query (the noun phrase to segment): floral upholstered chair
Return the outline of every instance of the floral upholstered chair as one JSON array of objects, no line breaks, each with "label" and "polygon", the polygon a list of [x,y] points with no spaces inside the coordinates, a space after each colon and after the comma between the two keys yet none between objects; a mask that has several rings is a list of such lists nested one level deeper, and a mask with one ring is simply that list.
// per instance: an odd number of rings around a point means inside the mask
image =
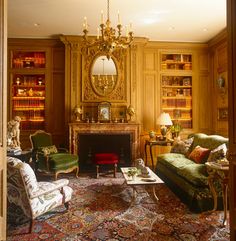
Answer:
[{"label": "floral upholstered chair", "polygon": [[55,180],[57,180],[57,177],[59,173],[68,173],[74,171],[75,171],[76,175],[77,178],[78,176],[79,168],[78,159],[78,155],[71,154],[64,148],[57,148],[54,144],[53,146],[52,138],[51,134],[46,132],[42,130],[37,130],[34,134],[30,135],[30,139],[32,147],[33,155],[33,160],[35,164],[35,169],[49,173],[53,173],[55,176]]},{"label": "floral upholstered chair", "polygon": [[37,182],[35,174],[33,170],[29,164],[25,163],[18,159],[13,157],[7,157],[7,176],[8,202],[13,203],[21,208],[24,213],[27,217],[31,219],[30,228],[30,232],[32,232],[35,218],[59,206],[64,204],[67,210],[69,207],[69,202],[71,199],[73,190],[68,186],[69,180],[65,179],[61,179],[56,181],[50,182]]}]

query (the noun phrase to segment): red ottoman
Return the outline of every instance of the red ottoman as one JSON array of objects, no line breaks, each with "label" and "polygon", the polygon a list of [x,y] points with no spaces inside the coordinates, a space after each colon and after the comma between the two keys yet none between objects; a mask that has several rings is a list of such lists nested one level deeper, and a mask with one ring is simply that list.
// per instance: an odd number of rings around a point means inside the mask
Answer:
[{"label": "red ottoman", "polygon": [[96,155],[95,153],[95,157],[94,161],[96,165],[96,173],[97,179],[99,176],[99,165],[114,165],[114,177],[116,177],[116,174],[117,164],[119,160],[118,155],[114,153],[97,153]]}]

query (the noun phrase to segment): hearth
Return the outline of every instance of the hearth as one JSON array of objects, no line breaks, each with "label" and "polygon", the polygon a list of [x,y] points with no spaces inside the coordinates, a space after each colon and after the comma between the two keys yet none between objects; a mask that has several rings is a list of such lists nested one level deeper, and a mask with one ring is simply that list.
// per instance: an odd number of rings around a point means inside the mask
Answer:
[{"label": "hearth", "polygon": [[129,134],[116,134],[88,133],[79,134],[78,135],[78,152],[80,163],[80,171],[94,169],[94,157],[96,153],[114,153],[118,155],[119,159],[118,167],[123,166],[130,166],[132,158],[131,155],[131,150],[132,136]]}]

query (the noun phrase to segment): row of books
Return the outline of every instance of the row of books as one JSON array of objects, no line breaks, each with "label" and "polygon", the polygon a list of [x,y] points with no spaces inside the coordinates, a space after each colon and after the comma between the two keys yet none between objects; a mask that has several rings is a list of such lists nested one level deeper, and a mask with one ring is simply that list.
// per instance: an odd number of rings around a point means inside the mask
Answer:
[{"label": "row of books", "polygon": [[191,107],[192,105],[192,100],[190,99],[162,99],[162,107]]},{"label": "row of books", "polygon": [[21,108],[26,107],[24,108],[33,107],[44,107],[45,105],[45,99],[41,100],[42,99],[30,99],[14,100],[13,98],[13,108],[18,107],[23,107]]}]

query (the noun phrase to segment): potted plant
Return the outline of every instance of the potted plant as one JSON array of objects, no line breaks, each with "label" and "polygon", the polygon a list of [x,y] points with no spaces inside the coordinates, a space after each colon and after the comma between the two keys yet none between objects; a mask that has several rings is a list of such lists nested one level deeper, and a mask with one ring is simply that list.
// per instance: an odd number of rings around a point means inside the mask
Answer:
[{"label": "potted plant", "polygon": [[180,123],[178,122],[174,123],[173,124],[170,128],[170,132],[172,133],[172,139],[177,138],[178,137],[180,132],[182,129],[182,127]]}]

